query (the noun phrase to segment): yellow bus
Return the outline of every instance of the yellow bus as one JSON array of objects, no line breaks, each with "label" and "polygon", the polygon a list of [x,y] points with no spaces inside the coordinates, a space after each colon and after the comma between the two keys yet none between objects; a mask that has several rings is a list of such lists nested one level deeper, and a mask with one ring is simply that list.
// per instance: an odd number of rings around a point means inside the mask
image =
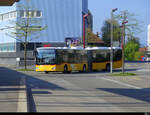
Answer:
[{"label": "yellow bus", "polygon": [[75,48],[61,47],[43,47],[41,48],[37,48],[36,59],[36,71],[44,71],[45,73],[52,72],[63,72],[65,73],[73,71],[84,71],[84,72],[88,70],[87,61],[87,50],[86,50],[82,48],[78,48],[74,47]]},{"label": "yellow bus", "polygon": [[[98,47],[88,48],[84,49],[80,47],[74,47],[70,48],[66,47],[40,47],[42,48],[37,48],[36,55],[36,71],[39,72],[46,72],[44,73],[53,72],[61,72],[68,73],[74,71],[80,71],[84,72],[88,71],[105,70],[110,71],[110,48],[108,47]],[[122,65],[122,52],[121,48],[114,47],[113,50],[114,57],[113,58],[113,68],[120,68]]]},{"label": "yellow bus", "polygon": [[[86,49],[88,52],[88,64],[90,65],[89,67],[90,69],[90,66],[92,71],[96,71],[101,70],[110,71],[110,56],[111,48],[109,47],[95,47],[91,48],[86,48]],[[122,67],[122,48],[118,47],[113,47],[113,69],[120,68]]]}]

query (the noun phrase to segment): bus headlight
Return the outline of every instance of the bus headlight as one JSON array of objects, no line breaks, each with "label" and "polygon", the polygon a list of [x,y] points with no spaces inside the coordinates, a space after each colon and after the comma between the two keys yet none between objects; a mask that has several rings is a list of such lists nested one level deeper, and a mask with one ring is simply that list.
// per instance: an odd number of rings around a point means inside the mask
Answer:
[{"label": "bus headlight", "polygon": [[57,67],[52,67],[52,70],[55,70],[56,68]]}]

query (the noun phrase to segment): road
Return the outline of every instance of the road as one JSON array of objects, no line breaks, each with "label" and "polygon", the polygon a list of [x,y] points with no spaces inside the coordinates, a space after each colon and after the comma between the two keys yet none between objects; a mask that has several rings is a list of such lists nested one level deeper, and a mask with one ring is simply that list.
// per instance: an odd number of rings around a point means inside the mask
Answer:
[{"label": "road", "polygon": [[[70,74],[54,73],[47,74],[40,72],[16,72],[7,68],[3,68],[5,73],[7,72],[7,76],[18,76],[18,78],[23,75],[26,80],[27,90],[28,102],[28,111],[31,112],[150,112],[150,75],[149,77],[150,71],[150,64],[134,63],[126,63],[126,71],[134,73],[137,73],[137,76],[119,77],[113,77],[108,74],[110,73],[104,72],[82,73],[75,72]],[[14,108],[14,111],[17,106],[17,102],[13,105],[8,106]],[[115,73],[122,71],[120,70],[114,70]],[[18,98],[16,93],[15,99]],[[16,84],[13,86],[17,86]],[[12,97],[14,96],[9,95]]]},{"label": "road", "polygon": [[[150,112],[150,78],[149,73],[150,75],[149,67],[150,65],[146,64],[137,64],[126,64],[126,71],[131,72],[137,73],[137,76],[119,77],[113,77],[109,76],[109,73],[102,72],[88,73],[75,73],[69,74],[55,73],[45,74],[43,73],[29,72],[27,78],[28,87],[28,91],[30,99],[30,111],[43,112]],[[120,70],[116,70],[113,72],[120,72]]]}]

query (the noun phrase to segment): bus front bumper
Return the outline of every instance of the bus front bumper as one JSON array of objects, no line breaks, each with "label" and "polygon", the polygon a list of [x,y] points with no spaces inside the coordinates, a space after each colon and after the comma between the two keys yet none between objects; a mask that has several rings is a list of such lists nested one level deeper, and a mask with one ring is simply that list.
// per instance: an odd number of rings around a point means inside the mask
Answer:
[{"label": "bus front bumper", "polygon": [[41,72],[46,71],[53,72],[57,71],[56,66],[57,65],[36,65],[36,70],[37,72]]}]

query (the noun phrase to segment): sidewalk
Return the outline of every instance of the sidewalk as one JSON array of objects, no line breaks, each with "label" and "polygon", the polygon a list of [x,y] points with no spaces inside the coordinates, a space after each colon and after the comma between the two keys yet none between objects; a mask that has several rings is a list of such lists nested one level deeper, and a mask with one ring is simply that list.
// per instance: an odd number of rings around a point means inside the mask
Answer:
[{"label": "sidewalk", "polygon": [[25,77],[20,73],[10,69],[4,67],[0,67],[0,112],[27,112],[27,103],[26,92]]}]

